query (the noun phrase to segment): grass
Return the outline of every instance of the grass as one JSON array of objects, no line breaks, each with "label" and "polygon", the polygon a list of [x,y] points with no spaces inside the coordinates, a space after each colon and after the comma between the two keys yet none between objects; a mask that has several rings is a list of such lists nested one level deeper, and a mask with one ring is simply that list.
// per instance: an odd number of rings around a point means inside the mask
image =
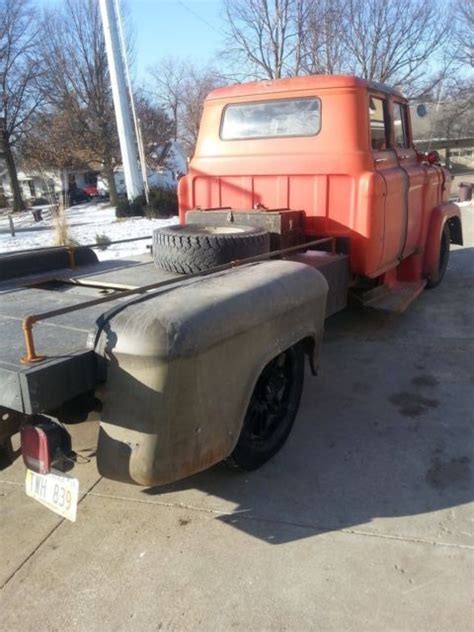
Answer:
[{"label": "grass", "polygon": [[100,250],[106,250],[111,243],[111,239],[105,234],[96,234],[95,239],[96,244],[98,245]]},{"label": "grass", "polygon": [[56,246],[74,246],[79,245],[71,236],[63,204],[59,204],[55,209],[51,209],[55,216],[54,223],[54,241]]}]

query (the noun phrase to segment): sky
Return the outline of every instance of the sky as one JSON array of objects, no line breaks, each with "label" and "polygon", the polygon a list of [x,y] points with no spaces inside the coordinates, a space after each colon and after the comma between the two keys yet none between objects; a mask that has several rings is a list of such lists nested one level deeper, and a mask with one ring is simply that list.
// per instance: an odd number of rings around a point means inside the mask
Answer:
[{"label": "sky", "polygon": [[173,54],[188,58],[198,63],[213,62],[218,51],[224,45],[222,33],[222,1],[215,0],[127,0],[135,33],[136,72],[139,79],[144,77],[147,67],[167,55]]},{"label": "sky", "polygon": [[[123,0],[128,7],[134,36],[135,67],[134,74],[139,83],[146,79],[147,68],[166,56],[173,55],[189,59],[198,64],[212,63],[215,59],[218,51],[224,47],[223,28],[223,0]],[[37,4],[44,7],[60,4],[63,0],[37,0]]]}]

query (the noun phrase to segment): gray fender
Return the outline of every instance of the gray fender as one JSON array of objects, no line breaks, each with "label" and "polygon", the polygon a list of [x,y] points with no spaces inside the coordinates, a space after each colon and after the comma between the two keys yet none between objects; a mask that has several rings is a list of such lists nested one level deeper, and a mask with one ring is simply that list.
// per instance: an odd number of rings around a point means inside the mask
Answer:
[{"label": "gray fender", "polygon": [[326,306],[327,282],[318,271],[304,264],[287,261],[266,261],[187,282],[171,290],[143,298],[126,306],[110,317],[99,335],[96,350],[104,359],[106,366],[106,386],[101,419],[98,450],[98,470],[107,478],[144,485],[165,484],[196,473],[220,461],[231,453],[238,439],[253,388],[262,370],[269,361],[286,349],[302,340],[308,340],[313,369],[317,367]]}]

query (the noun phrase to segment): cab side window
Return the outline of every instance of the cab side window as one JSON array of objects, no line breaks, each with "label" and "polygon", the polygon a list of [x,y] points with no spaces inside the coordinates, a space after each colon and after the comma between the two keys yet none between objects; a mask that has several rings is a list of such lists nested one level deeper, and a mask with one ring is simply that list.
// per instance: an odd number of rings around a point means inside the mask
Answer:
[{"label": "cab side window", "polygon": [[407,119],[406,106],[399,103],[394,103],[393,115],[394,131],[394,140],[396,148],[409,148],[408,138]]},{"label": "cab side window", "polygon": [[386,100],[376,97],[369,96],[369,116],[370,126],[371,146],[374,151],[383,151],[389,149],[389,120]]}]

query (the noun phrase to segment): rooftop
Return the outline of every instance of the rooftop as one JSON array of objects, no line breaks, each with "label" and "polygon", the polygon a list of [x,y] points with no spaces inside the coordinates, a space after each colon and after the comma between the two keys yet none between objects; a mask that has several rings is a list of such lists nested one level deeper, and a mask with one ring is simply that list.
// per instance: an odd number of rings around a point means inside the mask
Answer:
[{"label": "rooftop", "polygon": [[401,93],[396,89],[385,84],[371,81],[350,75],[310,75],[310,76],[286,78],[285,79],[267,80],[238,84],[216,89],[208,95],[207,100],[221,99],[225,98],[241,96],[251,96],[259,94],[309,90],[314,89],[324,89],[352,87],[364,88],[368,88],[375,91],[380,91],[388,93],[401,97]]}]

